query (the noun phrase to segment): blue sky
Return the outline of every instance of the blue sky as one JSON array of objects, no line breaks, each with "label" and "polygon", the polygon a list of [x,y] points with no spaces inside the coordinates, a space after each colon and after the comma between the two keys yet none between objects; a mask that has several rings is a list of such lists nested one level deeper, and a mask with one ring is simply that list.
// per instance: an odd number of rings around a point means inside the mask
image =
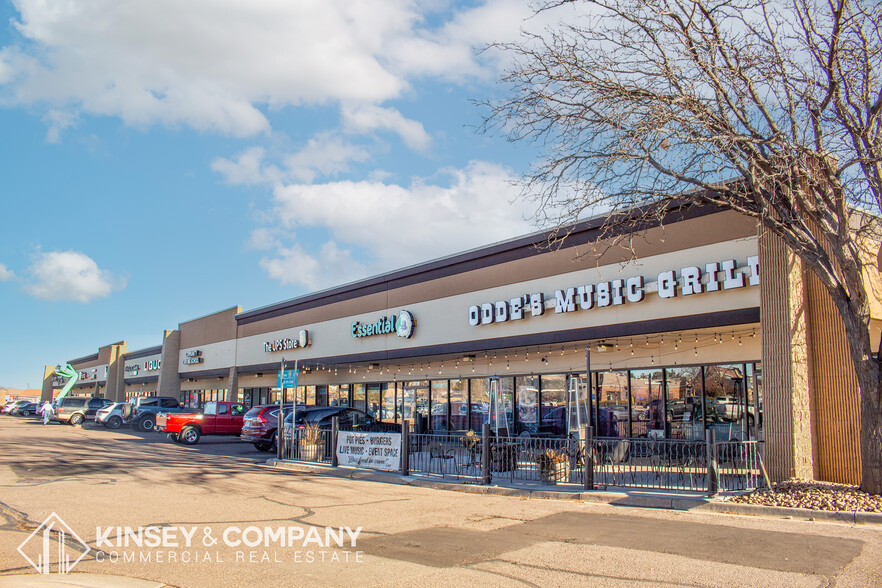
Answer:
[{"label": "blue sky", "polygon": [[513,200],[518,192],[508,183],[528,166],[532,148],[474,133],[482,112],[469,101],[499,96],[496,78],[505,64],[501,56],[476,52],[485,42],[516,39],[520,27],[541,28],[525,2],[506,0],[459,2],[440,0],[190,1],[78,0],[58,5],[35,0],[0,0],[0,187],[4,219],[0,241],[0,300],[3,304],[0,387],[39,387],[43,366],[93,353],[102,345],[125,339],[133,350],[160,344],[162,331],[190,319],[236,305],[251,309],[320,289],[529,232],[529,204]]}]

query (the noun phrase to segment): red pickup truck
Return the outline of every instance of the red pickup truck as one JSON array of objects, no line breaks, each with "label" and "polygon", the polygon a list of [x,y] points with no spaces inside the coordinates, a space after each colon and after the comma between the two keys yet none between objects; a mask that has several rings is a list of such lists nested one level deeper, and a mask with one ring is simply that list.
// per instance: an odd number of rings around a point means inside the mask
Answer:
[{"label": "red pickup truck", "polygon": [[243,425],[243,418],[247,408],[243,404],[234,402],[217,402],[213,401],[205,403],[201,412],[185,413],[159,413],[156,418],[156,430],[168,433],[169,438],[174,441],[189,445],[197,444],[202,435],[239,435]]}]

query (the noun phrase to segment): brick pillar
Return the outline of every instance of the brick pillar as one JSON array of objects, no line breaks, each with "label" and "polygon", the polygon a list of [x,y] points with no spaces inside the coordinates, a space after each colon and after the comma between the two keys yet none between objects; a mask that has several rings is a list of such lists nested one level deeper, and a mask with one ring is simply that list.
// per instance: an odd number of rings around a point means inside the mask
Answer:
[{"label": "brick pillar", "polygon": [[44,367],[44,373],[42,382],[41,401],[53,401],[53,396],[52,379],[55,373],[55,366],[48,365]]},{"label": "brick pillar", "polygon": [[[105,384],[105,397],[110,400],[117,402],[125,400],[124,377],[124,356],[127,350],[127,346],[123,344],[121,345],[113,345],[110,350],[110,354],[108,364],[108,371]],[[122,381],[122,386],[119,385]]]},{"label": "brick pillar", "polygon": [[180,398],[181,389],[178,368],[180,357],[180,331],[174,330],[165,330],[163,336],[163,344],[161,354],[161,363],[157,386],[157,395],[162,396],[168,396],[176,398]]},{"label": "brick pillar", "polygon": [[812,421],[806,299],[801,262],[778,237],[765,232],[760,235],[759,246],[761,285],[761,321],[765,451],[764,458],[772,481],[781,481],[791,477],[814,478],[814,464],[812,434]]},{"label": "brick pillar", "polygon": [[238,401],[238,387],[239,389],[237,368],[234,366],[230,368],[229,379],[228,397],[227,400],[232,401]]}]

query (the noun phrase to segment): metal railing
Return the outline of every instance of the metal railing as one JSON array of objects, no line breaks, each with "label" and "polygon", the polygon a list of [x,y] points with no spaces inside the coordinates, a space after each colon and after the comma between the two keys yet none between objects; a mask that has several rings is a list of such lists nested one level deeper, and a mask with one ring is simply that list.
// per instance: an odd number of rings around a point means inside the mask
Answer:
[{"label": "metal railing", "polygon": [[281,447],[282,459],[319,463],[331,463],[334,449],[332,430],[307,430],[303,428],[294,429],[294,436],[292,440],[291,427],[286,427],[284,431],[284,441]]},{"label": "metal railing", "polygon": [[409,472],[472,481],[481,481],[483,474],[481,436],[450,433],[448,434],[408,434],[408,466]]},{"label": "metal railing", "polygon": [[[415,434],[404,431],[401,473],[440,477],[474,483],[559,484],[588,489],[616,487],[715,493],[719,491],[741,491],[762,487],[763,480],[760,444],[756,441],[735,441],[715,442],[713,433],[703,440],[604,437],[585,440],[571,437],[541,437],[525,435],[514,437],[497,437],[490,434],[486,427],[482,434],[467,433]],[[287,428],[281,458],[310,462],[335,464],[334,430],[307,431],[298,428],[293,443]]]}]

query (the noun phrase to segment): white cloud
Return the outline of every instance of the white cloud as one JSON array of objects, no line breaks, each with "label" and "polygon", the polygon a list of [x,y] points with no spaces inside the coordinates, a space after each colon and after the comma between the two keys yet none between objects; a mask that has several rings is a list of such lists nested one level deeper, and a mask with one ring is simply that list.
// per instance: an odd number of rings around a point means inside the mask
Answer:
[{"label": "white cloud", "polygon": [[50,109],[42,119],[48,124],[48,128],[46,138],[47,142],[56,144],[61,142],[61,133],[67,128],[74,125],[77,119],[77,114],[55,109]]},{"label": "white cloud", "polygon": [[288,173],[288,177],[294,180],[306,182],[312,182],[317,175],[330,176],[349,171],[349,161],[362,162],[370,159],[370,154],[365,148],[343,140],[331,133],[322,133],[311,139],[305,148],[284,158]]},{"label": "white cloud", "polygon": [[328,241],[322,245],[316,255],[310,255],[298,244],[288,247],[280,247],[274,257],[261,259],[260,264],[270,277],[277,280],[282,284],[298,285],[310,290],[316,290],[329,285],[350,282],[365,275],[367,270],[365,266],[356,261],[349,250],[341,249],[334,241]]},{"label": "white cloud", "polygon": [[12,279],[16,276],[13,271],[8,269],[5,264],[0,264],[0,281],[7,281]]},{"label": "white cloud", "polygon": [[281,172],[273,166],[266,167],[262,165],[265,155],[265,150],[260,147],[251,147],[242,152],[233,160],[222,158],[216,158],[211,164],[212,169],[222,175],[227,183],[238,185],[254,185],[266,183],[273,183],[281,178]]},{"label": "white cloud", "polygon": [[383,108],[372,105],[364,105],[356,107],[343,107],[342,115],[344,127],[351,132],[368,133],[378,129],[390,130],[400,135],[402,139],[409,147],[422,151],[427,149],[431,141],[430,137],[420,122],[407,119],[398,111],[392,108]]},{"label": "white cloud", "polygon": [[234,159],[216,158],[211,165],[212,169],[222,175],[227,183],[238,185],[248,185],[267,184],[273,186],[292,181],[311,183],[319,176],[332,176],[350,171],[349,162],[363,162],[370,159],[371,153],[364,147],[345,140],[336,134],[327,132],[316,134],[300,151],[284,154],[276,154],[282,161],[281,167],[265,162],[268,158],[266,151],[260,147],[249,148],[237,155]]},{"label": "white cloud", "polygon": [[112,290],[125,288],[125,280],[99,268],[95,261],[83,253],[74,251],[38,253],[37,258],[29,269],[30,279],[24,290],[37,298],[48,300],[62,300],[86,303],[96,298],[108,296]]},{"label": "white cloud", "polygon": [[[493,40],[496,32],[515,26],[530,11],[520,3],[492,0],[477,8],[449,9],[446,3],[428,3],[415,0],[302,0],[294,3],[275,0],[229,0],[219,5],[215,0],[154,0],[150,2],[115,0],[83,0],[61,4],[35,0],[16,0],[19,15],[17,30],[26,41],[0,49],[0,83],[9,83],[14,98],[23,104],[48,104],[55,108],[76,108],[89,113],[120,117],[130,125],[183,125],[242,137],[268,131],[269,123],[259,108],[321,103],[376,104],[401,96],[413,75],[461,77],[479,73],[472,45]],[[390,127],[410,141],[424,141],[417,124],[401,119]]]},{"label": "white cloud", "polygon": [[289,231],[300,228],[324,228],[331,236],[321,249],[313,253],[308,251],[310,243],[301,239],[291,246],[277,245],[275,254],[264,259],[261,265],[274,278],[284,283],[299,283],[309,288],[328,286],[443,256],[530,232],[534,227],[528,219],[529,204],[515,198],[518,189],[510,184],[511,176],[508,170],[498,165],[482,162],[472,162],[464,169],[448,171],[449,185],[434,185],[418,180],[406,187],[374,181],[352,182],[344,181],[313,185],[301,184],[280,186],[275,189],[275,216],[279,227]]}]

